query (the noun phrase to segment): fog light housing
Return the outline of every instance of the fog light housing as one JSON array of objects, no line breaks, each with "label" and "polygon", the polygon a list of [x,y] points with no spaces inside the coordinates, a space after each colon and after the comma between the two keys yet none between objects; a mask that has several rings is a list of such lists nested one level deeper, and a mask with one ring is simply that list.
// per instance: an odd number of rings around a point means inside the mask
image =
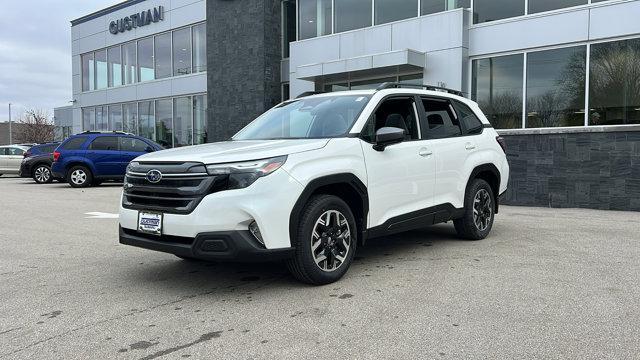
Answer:
[{"label": "fog light housing", "polygon": [[258,242],[264,246],[264,241],[261,234],[260,230],[256,222],[254,221],[249,224],[249,230],[252,234],[258,241]]}]

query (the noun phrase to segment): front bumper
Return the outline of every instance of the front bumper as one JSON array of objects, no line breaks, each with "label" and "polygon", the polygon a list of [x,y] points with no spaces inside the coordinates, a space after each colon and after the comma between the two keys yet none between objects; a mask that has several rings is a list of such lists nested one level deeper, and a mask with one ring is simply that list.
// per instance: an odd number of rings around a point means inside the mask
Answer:
[{"label": "front bumper", "polygon": [[257,262],[281,260],[290,258],[293,254],[294,248],[265,249],[258,243],[248,231],[234,231],[205,233],[199,234],[194,238],[171,236],[164,235],[160,236],[148,235],[120,227],[119,232],[119,243],[162,252],[174,254],[183,257],[212,261],[246,261]]},{"label": "front bumper", "polygon": [[25,178],[29,178],[32,176],[31,171],[31,166],[26,162],[22,162],[20,168],[19,172],[19,176]]}]

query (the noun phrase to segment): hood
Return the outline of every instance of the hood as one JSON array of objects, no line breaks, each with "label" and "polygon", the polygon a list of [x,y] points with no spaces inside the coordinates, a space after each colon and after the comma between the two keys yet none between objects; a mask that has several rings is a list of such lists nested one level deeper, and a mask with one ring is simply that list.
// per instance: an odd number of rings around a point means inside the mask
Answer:
[{"label": "hood", "polygon": [[136,161],[164,162],[201,162],[205,164],[223,163],[261,159],[293,154],[323,148],[328,143],[329,139],[291,139],[289,140],[255,140],[229,141],[207,144],[164,150],[143,155],[137,158]]}]

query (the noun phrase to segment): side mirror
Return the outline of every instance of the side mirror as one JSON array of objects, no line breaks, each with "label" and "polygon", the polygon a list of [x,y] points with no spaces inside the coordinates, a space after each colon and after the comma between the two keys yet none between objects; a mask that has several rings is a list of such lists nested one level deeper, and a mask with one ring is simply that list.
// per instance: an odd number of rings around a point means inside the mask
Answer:
[{"label": "side mirror", "polygon": [[150,153],[150,152],[154,152],[155,151],[151,146],[147,146],[145,149],[145,152]]},{"label": "side mirror", "polygon": [[403,129],[392,127],[384,127],[379,129],[376,133],[375,138],[375,143],[373,146],[374,150],[379,151],[384,151],[387,146],[400,143],[405,140],[405,132]]}]

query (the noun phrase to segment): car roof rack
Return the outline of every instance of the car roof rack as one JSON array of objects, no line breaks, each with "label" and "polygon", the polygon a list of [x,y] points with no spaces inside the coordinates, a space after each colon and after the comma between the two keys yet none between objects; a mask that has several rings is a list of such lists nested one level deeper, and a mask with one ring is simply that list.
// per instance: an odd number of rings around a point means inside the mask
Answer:
[{"label": "car roof rack", "polygon": [[297,96],[296,99],[297,99],[313,95],[323,94],[327,92],[321,91],[307,91]]},{"label": "car roof rack", "polygon": [[464,95],[462,91],[437,86],[429,85],[425,85],[403,84],[396,82],[385,82],[376,88],[376,91],[379,91],[387,89],[402,88],[415,88],[433,91],[437,91],[444,92],[455,95],[459,96],[464,97]]},{"label": "car roof rack", "polygon": [[79,135],[84,134],[117,134],[130,135],[134,135],[134,134],[122,131],[119,131],[116,130],[112,131],[85,131],[81,133],[77,134]]}]

